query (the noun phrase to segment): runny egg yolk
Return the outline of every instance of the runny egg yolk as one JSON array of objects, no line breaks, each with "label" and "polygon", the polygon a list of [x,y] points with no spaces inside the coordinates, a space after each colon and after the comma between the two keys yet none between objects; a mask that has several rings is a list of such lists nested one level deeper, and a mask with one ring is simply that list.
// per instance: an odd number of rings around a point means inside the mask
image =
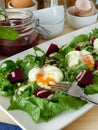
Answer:
[{"label": "runny egg yolk", "polygon": [[48,86],[50,83],[51,82],[55,82],[55,79],[52,77],[47,76],[46,79],[44,73],[38,73],[36,76],[36,82],[39,83],[43,83],[44,86]]},{"label": "runny egg yolk", "polygon": [[91,68],[94,67],[94,61],[91,56],[92,55],[84,55],[83,58],[83,60],[88,66],[89,67]]},{"label": "runny egg yolk", "polygon": [[41,87],[51,87],[48,85],[55,84],[57,82],[61,82],[63,79],[63,73],[58,67],[50,65],[46,65],[41,68],[39,67],[35,67],[30,70],[28,74],[29,81],[33,83],[35,82]]}]

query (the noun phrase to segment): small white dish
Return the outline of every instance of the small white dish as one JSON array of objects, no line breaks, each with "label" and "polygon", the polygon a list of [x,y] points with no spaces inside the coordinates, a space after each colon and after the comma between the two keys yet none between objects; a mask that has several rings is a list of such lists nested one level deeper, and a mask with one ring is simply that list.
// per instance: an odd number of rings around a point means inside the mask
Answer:
[{"label": "small white dish", "polygon": [[69,24],[70,25],[74,28],[76,28],[76,29],[84,27],[92,24],[96,22],[97,21],[97,17],[98,15],[96,11],[95,14],[91,16],[80,17],[78,16],[73,15],[74,9],[75,11],[75,6],[73,6],[69,7],[66,11],[66,14],[67,20]]},{"label": "small white dish", "polygon": [[52,38],[60,34],[62,31],[64,27],[64,18],[63,20],[56,24],[40,24],[40,26],[44,27],[48,32],[49,30],[49,37],[48,35],[47,40],[48,38]]},{"label": "small white dish", "polygon": [[64,18],[65,13],[64,12],[64,7],[62,6],[54,6],[52,7],[46,8],[34,11],[33,13],[35,17],[39,19],[41,25],[42,24],[46,25],[53,24],[57,24],[61,22]]},{"label": "small white dish", "polygon": [[[28,9],[30,11],[34,11],[38,9],[38,2],[35,0],[32,1],[35,3],[34,6],[33,6],[26,8],[18,8],[21,9]],[[8,4],[8,8],[16,8],[11,5],[11,1],[9,1]]]}]

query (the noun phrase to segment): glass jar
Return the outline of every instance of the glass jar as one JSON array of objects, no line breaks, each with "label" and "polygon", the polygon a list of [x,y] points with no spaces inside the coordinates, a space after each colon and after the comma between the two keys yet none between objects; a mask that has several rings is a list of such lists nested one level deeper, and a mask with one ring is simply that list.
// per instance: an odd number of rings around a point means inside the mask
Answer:
[{"label": "glass jar", "polygon": [[[3,55],[10,56],[17,53],[25,50],[29,48],[38,44],[39,44],[39,41],[40,37],[39,32],[35,30],[35,28],[37,24],[37,19],[34,18],[32,13],[26,10],[14,9],[7,9],[7,13],[10,20],[10,23],[12,27],[16,30],[17,30],[20,35],[18,39],[14,40],[10,40],[0,39],[0,54]],[[0,20],[0,24],[2,24],[4,26],[9,26],[9,25],[6,21],[2,20],[1,22]]]}]

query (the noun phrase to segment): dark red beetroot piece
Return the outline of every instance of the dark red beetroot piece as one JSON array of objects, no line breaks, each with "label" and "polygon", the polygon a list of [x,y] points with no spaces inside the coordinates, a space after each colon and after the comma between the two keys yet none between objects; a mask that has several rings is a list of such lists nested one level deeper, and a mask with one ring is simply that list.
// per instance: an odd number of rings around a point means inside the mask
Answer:
[{"label": "dark red beetroot piece", "polygon": [[96,60],[95,63],[95,69],[97,69],[98,71],[98,60]]},{"label": "dark red beetroot piece", "polygon": [[92,71],[88,70],[86,71],[84,71],[78,74],[78,76],[76,78],[77,81],[79,86],[84,87],[87,85],[92,84],[93,84],[93,80]]},{"label": "dark red beetroot piece", "polygon": [[56,64],[56,61],[55,60],[51,60],[50,63],[51,65]]},{"label": "dark red beetroot piece", "polygon": [[53,94],[54,93],[49,90],[43,88],[39,88],[35,90],[34,95],[39,97],[42,98],[48,98],[52,96]]},{"label": "dark red beetroot piece", "polygon": [[49,47],[46,53],[46,55],[48,58],[50,54],[56,52],[60,51],[59,50],[59,49],[57,45],[52,43]]},{"label": "dark red beetroot piece", "polygon": [[7,79],[8,77],[8,79],[12,84],[20,82],[23,82],[24,78],[24,76],[22,70],[19,68],[17,68],[15,69],[9,73]]},{"label": "dark red beetroot piece", "polygon": [[94,42],[96,38],[96,37],[92,37],[90,40],[92,47]]},{"label": "dark red beetroot piece", "polygon": [[[54,60],[50,60],[50,65],[52,65],[56,64],[56,61]],[[46,60],[45,62],[44,60],[43,65],[46,64]]]},{"label": "dark red beetroot piece", "polygon": [[75,48],[75,50],[80,51],[81,51],[81,48],[78,44]]}]

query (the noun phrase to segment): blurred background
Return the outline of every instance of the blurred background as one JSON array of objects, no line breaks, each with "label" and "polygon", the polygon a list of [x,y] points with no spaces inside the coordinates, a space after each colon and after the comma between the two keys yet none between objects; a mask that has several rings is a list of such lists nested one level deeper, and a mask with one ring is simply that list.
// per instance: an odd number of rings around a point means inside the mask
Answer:
[{"label": "blurred background", "polygon": [[[67,7],[74,5],[75,1],[76,0],[54,0],[57,1],[59,5],[64,5],[65,7],[65,3]],[[40,9],[45,8],[45,6],[46,4],[44,3],[48,3],[52,1],[50,0],[37,0],[38,2],[38,8]],[[8,2],[11,0],[3,0],[5,7],[8,8]]]},{"label": "blurred background", "polygon": [[[44,3],[48,3],[52,1],[57,1],[59,5],[63,5],[67,7],[65,8],[67,8],[74,5],[75,1],[76,0],[37,0],[38,4],[38,9],[46,8],[45,7],[46,4]],[[5,7],[8,8],[8,2],[11,0],[3,0]],[[97,8],[98,8],[98,0],[90,0],[93,1],[95,3]]]}]

